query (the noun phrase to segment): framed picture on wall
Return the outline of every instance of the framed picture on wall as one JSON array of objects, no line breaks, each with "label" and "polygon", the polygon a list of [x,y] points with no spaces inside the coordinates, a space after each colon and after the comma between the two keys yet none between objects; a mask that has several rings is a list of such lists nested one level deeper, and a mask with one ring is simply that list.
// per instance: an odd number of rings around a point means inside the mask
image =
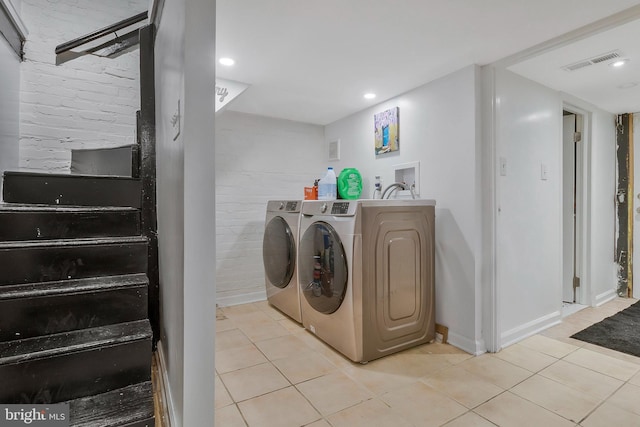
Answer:
[{"label": "framed picture on wall", "polygon": [[396,107],[374,115],[374,132],[375,152],[376,156],[379,155],[392,152],[399,150],[399,107]]}]

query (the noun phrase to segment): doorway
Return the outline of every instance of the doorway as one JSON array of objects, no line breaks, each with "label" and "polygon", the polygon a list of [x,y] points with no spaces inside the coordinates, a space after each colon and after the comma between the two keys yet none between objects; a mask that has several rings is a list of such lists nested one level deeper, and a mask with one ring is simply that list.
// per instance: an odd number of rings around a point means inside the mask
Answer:
[{"label": "doorway", "polygon": [[563,148],[562,152],[563,176],[563,257],[562,291],[563,316],[568,315],[583,307],[586,293],[583,288],[581,281],[582,273],[582,259],[584,238],[583,227],[583,207],[584,135],[584,115],[566,108],[563,112]]}]

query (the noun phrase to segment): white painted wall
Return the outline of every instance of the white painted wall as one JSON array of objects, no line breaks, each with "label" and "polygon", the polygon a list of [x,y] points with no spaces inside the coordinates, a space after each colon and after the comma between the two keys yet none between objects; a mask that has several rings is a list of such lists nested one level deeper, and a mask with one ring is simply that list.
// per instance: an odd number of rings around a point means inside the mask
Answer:
[{"label": "white painted wall", "polygon": [[215,224],[217,237],[216,263],[217,303],[221,306],[230,305],[266,299],[262,246],[267,201],[272,199],[299,200],[304,198],[303,187],[312,185],[315,179],[321,177],[327,166],[327,155],[323,144],[324,129],[320,126],[226,111],[216,117],[216,220]]},{"label": "white painted wall", "polygon": [[113,59],[86,56],[59,66],[55,65],[55,46],[139,13],[146,10],[149,0],[111,0],[107,2],[100,0],[59,0],[55,1],[21,0],[21,16],[29,30],[25,48],[25,60],[21,67],[20,164],[22,169],[68,172],[70,164],[70,150],[74,148],[89,148],[118,146],[135,142],[135,112],[139,107],[139,55],[137,49]]},{"label": "white painted wall", "polygon": [[[507,345],[559,321],[561,316],[562,244],[562,188],[561,161],[562,157],[561,132],[562,107],[559,93],[505,70],[497,69],[495,76],[496,117],[495,122],[496,190],[497,216],[496,225],[498,314],[501,345]],[[548,180],[541,180],[541,167],[544,163],[548,169]],[[506,164],[506,176],[500,174],[501,158]]]},{"label": "white painted wall", "polygon": [[[0,155],[0,174],[7,170],[15,170],[18,168],[19,138],[19,103],[20,96],[19,92],[20,82],[20,60],[4,38],[0,36]],[[0,178],[0,200],[2,200],[2,181]]]},{"label": "white painted wall", "polygon": [[591,192],[590,213],[591,217],[589,228],[591,232],[590,251],[587,265],[590,266],[589,278],[591,285],[591,305],[600,305],[616,297],[617,275],[616,263],[614,262],[615,210],[614,206],[615,190],[616,158],[615,129],[613,124],[615,120],[615,115],[595,108],[591,118],[591,126],[592,142],[591,149],[590,182]]},{"label": "white painted wall", "polygon": [[[161,348],[165,359],[170,396],[169,403],[173,426],[211,425],[214,419],[215,337],[215,271],[210,260],[215,259],[215,168],[210,166],[215,163],[214,142],[215,36],[215,0],[165,0],[164,7],[155,45],[157,145],[157,183],[159,254],[161,298]],[[179,99],[181,103],[181,129],[177,140],[170,120],[176,111]]]},{"label": "white painted wall", "polygon": [[[479,111],[478,107],[479,71],[476,66],[469,66],[459,71],[326,126],[325,141],[341,140],[341,160],[332,164],[337,172],[346,167],[355,167],[362,173],[364,184],[362,197],[371,197],[375,175],[381,175],[384,187],[394,181],[393,165],[416,161],[420,161],[420,197],[437,200],[436,219],[436,321],[448,327],[450,343],[472,353],[485,352],[479,321],[481,317],[479,300],[481,284],[479,273],[480,230],[479,187]],[[374,151],[373,118],[374,114],[396,106],[400,108],[400,148],[398,152],[376,157]]]},{"label": "white painted wall", "polygon": [[184,97],[184,59],[181,51],[184,45],[185,20],[184,1],[175,0],[165,2],[165,13],[157,31],[155,46],[155,67],[157,183],[158,231],[160,283],[161,344],[166,362],[170,396],[170,407],[173,411],[172,423],[182,424],[182,415],[184,404],[184,226],[184,149],[183,140],[174,141],[172,127],[169,118],[173,115],[176,101]]}]

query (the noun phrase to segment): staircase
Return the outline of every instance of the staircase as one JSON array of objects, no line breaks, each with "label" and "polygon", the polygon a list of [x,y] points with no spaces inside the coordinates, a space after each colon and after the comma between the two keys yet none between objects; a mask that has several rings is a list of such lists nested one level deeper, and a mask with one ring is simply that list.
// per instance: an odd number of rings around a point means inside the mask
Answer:
[{"label": "staircase", "polygon": [[154,407],[151,380],[151,367],[153,336],[148,316],[148,239],[141,234],[141,179],[128,177],[11,172],[4,172],[3,202],[0,209],[0,403],[69,403],[71,426],[154,426]]}]

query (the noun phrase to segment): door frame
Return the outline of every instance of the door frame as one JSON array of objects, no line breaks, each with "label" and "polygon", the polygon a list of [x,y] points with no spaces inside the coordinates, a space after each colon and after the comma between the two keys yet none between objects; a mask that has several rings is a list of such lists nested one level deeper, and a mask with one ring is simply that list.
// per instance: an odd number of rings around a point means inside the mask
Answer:
[{"label": "door frame", "polygon": [[[634,178],[633,176],[634,190],[630,198],[633,200],[631,214],[633,217],[633,230],[637,228],[635,224],[636,218],[640,216],[640,186],[636,186],[635,174],[640,174],[640,168],[636,167],[640,157],[636,155],[636,148],[640,148],[640,138],[635,131],[636,127],[640,129],[640,113],[632,113],[632,119],[630,120],[631,126],[631,144],[633,148],[634,159],[633,162]],[[636,299],[640,298],[640,286],[634,286],[633,278],[640,277],[640,274],[636,274],[633,270],[640,266],[640,262],[635,263],[633,259],[636,245],[640,245],[640,243],[636,243],[635,236],[636,232],[637,231],[632,231],[632,248],[633,250],[630,257],[632,265],[631,297]]]},{"label": "door frame", "polygon": [[[616,236],[615,252],[618,265],[618,272],[617,294],[623,297],[633,296],[633,246],[635,211],[634,212],[635,197],[634,182],[635,178],[634,169],[634,158],[633,113],[616,114],[616,139],[617,157],[616,172],[617,176],[616,183],[616,217],[618,225]],[[623,144],[627,144],[626,172],[622,165],[624,153],[621,149]],[[622,289],[620,273],[626,273],[626,289]],[[626,224],[624,226],[619,222],[625,219],[620,212],[626,213]],[[626,257],[622,258],[622,248],[626,243]],[[621,234],[623,229],[627,233],[626,240]],[[626,185],[622,186],[626,179]]]},{"label": "door frame", "polygon": [[[580,278],[580,287],[576,293],[576,303],[593,306],[596,302],[591,290],[591,280],[588,260],[590,259],[591,247],[590,229],[591,219],[590,211],[591,201],[591,112],[590,112],[564,100],[562,107],[563,111],[567,111],[576,115],[576,126],[582,134],[582,138],[576,149],[576,214],[575,237],[576,242],[574,256],[576,260],[576,276]],[[563,194],[563,203],[566,198]],[[563,286],[561,282],[561,292]]]}]

